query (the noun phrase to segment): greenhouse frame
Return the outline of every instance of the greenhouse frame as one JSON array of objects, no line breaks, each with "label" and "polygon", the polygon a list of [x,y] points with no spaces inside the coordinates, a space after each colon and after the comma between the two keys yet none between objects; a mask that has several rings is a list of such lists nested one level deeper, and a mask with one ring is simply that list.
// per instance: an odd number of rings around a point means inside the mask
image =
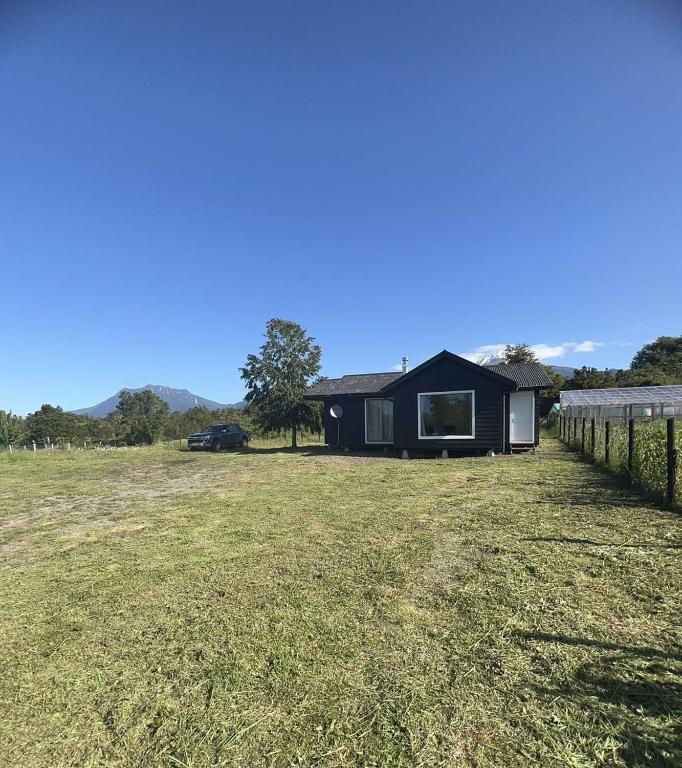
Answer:
[{"label": "greenhouse frame", "polygon": [[560,393],[560,414],[567,418],[594,418],[598,421],[625,421],[629,419],[640,421],[650,421],[662,418],[682,418],[682,385],[657,386],[564,391]]}]

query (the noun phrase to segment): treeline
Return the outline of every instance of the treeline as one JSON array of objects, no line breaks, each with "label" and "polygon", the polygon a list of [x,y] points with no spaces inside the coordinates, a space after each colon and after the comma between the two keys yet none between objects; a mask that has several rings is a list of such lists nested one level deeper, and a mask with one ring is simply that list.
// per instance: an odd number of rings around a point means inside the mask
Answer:
[{"label": "treeline", "polygon": [[180,439],[212,423],[239,422],[244,428],[253,430],[253,425],[247,411],[226,409],[212,411],[204,407],[193,408],[183,413],[178,412],[170,413],[167,403],[148,390],[136,393],[122,392],[117,410],[102,419],[70,413],[57,406],[45,404],[37,411],[23,418],[14,414],[0,410],[0,446],[29,444],[34,441],[39,444],[61,444],[70,443],[74,445],[91,444],[101,442],[110,445],[132,445],[149,444],[159,440]]},{"label": "treeline", "polygon": [[544,366],[554,383],[554,388],[541,392],[541,412],[543,416],[547,414],[553,403],[558,402],[561,391],[626,387],[655,386],[677,384],[682,384],[682,336],[674,337],[662,336],[642,348],[634,357],[628,369],[600,369],[585,366],[575,370],[571,377],[563,377],[548,366]]},{"label": "treeline", "polygon": [[[104,443],[118,445],[148,444],[160,439],[180,439],[212,423],[238,422],[245,428],[262,434],[290,432],[295,447],[297,430],[319,432],[321,428],[321,412],[319,404],[303,400],[305,390],[319,375],[321,350],[299,325],[275,318],[269,321],[266,328],[266,341],[259,356],[250,354],[241,372],[247,386],[247,409],[242,411],[230,409],[211,411],[205,408],[195,408],[183,413],[170,413],[168,404],[149,390],[135,393],[121,391],[116,411],[101,419],[65,412],[60,407],[47,404],[25,418],[0,410],[0,445],[19,445],[34,441],[38,443]],[[591,367],[577,368],[570,378],[563,377],[548,366],[544,367],[554,383],[554,387],[541,393],[541,415],[546,415],[564,390],[682,384],[682,337],[663,336],[644,346],[635,356],[628,370],[601,370]],[[533,350],[526,344],[507,345],[503,357],[508,364],[536,361]]]}]

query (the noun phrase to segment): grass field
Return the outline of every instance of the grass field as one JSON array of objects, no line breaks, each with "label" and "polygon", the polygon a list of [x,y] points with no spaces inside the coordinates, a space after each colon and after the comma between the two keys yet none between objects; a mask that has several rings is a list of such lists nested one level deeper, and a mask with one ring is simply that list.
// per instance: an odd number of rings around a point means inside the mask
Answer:
[{"label": "grass field", "polygon": [[0,465],[0,766],[331,766],[682,766],[682,517],[656,509],[549,439],[535,455],[471,459],[410,461],[328,455],[318,449],[289,451],[266,445],[241,453],[195,454],[171,446],[117,451],[1,455]]}]

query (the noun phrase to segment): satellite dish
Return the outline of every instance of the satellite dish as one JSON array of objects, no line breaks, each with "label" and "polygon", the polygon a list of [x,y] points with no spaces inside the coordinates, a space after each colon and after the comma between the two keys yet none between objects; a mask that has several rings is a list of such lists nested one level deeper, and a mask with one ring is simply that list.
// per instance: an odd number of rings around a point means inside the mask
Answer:
[{"label": "satellite dish", "polygon": [[335,404],[330,407],[330,413],[332,417],[336,419],[340,419],[343,415],[343,407],[339,404]]}]

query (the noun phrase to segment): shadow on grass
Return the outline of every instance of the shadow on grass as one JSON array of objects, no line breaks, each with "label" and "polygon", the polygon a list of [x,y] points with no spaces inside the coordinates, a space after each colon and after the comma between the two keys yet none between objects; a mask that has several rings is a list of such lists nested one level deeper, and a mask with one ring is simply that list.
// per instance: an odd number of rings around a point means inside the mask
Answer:
[{"label": "shadow on grass", "polygon": [[581,466],[584,472],[579,486],[574,483],[566,484],[561,476],[553,483],[545,498],[536,500],[535,504],[543,504],[579,507],[589,507],[597,505],[615,505],[619,507],[633,507],[650,510],[657,513],[665,510],[660,497],[645,490],[629,484],[625,476],[610,471],[601,465],[593,463],[590,458],[565,448],[551,457],[552,462],[567,462]]},{"label": "shadow on grass", "polygon": [[[553,461],[570,461],[578,463],[590,469],[592,475],[600,478],[599,485],[621,493],[618,500],[619,505],[646,507],[659,511],[663,510],[678,512],[682,511],[676,507],[672,511],[662,492],[631,484],[623,470],[615,468],[608,469],[603,463],[597,463],[589,453],[583,453],[578,449],[559,443],[562,449],[561,453],[553,455]],[[574,504],[580,505],[580,500],[578,495]]]},{"label": "shadow on grass", "polygon": [[595,738],[603,740],[607,737],[615,743],[620,763],[630,766],[657,766],[668,768],[682,765],[682,654],[649,647],[640,647],[571,636],[545,633],[517,632],[516,636],[525,644],[549,643],[590,652],[590,659],[579,666],[572,679],[555,686],[536,686],[536,694],[552,703],[559,700],[574,705],[583,715],[583,720],[596,726]]},{"label": "shadow on grass", "polygon": [[584,545],[600,547],[633,548],[637,549],[644,548],[669,549],[682,549],[682,544],[645,542],[637,543],[625,543],[603,542],[595,541],[590,539],[561,537],[528,537],[520,540],[526,542],[551,543]]},{"label": "shadow on grass", "polygon": [[211,449],[191,449],[184,447],[179,449],[180,452],[200,455],[205,454],[244,455],[264,455],[281,453],[305,455],[342,455],[342,453],[329,448],[325,446],[299,446],[295,448],[288,446],[284,446],[252,447],[251,446],[244,448],[224,448],[220,451],[216,452]]},{"label": "shadow on grass", "polygon": [[249,446],[248,448],[234,450],[234,452],[243,455],[269,455],[281,453],[309,456],[324,455],[342,455],[342,453],[334,449],[331,449],[326,446],[299,446],[295,447],[287,446],[281,446],[255,447]]}]

